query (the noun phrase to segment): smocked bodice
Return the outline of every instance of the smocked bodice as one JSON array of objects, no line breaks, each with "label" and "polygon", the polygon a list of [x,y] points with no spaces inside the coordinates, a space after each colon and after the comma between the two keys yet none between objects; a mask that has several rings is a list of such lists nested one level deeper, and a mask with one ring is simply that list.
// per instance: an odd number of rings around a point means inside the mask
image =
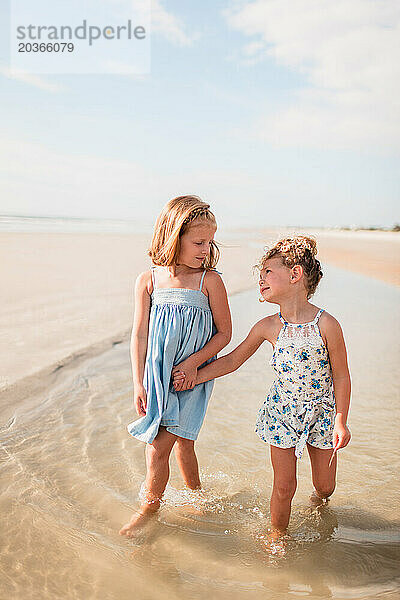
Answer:
[{"label": "smocked bodice", "polygon": [[205,310],[211,310],[209,304],[208,298],[203,292],[199,290],[180,288],[155,288],[151,294],[152,306],[169,305],[191,306]]}]

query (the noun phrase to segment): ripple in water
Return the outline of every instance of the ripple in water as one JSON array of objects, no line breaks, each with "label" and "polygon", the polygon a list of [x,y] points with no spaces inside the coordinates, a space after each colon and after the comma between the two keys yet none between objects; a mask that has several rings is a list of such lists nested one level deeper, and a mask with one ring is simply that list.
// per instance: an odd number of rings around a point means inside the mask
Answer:
[{"label": "ripple in water", "polygon": [[[218,382],[197,447],[202,468],[203,490],[195,492],[180,488],[174,473],[159,514],[137,540],[124,540],[117,532],[141,502],[137,497],[145,472],[143,445],[128,437],[125,425],[133,419],[128,345],[122,342],[100,356],[82,360],[54,373],[45,392],[32,394],[1,424],[0,507],[2,515],[2,553],[0,561],[0,598],[128,600],[134,595],[141,600],[187,599],[238,600],[285,600],[295,596],[315,599],[399,599],[400,525],[395,517],[398,501],[398,434],[397,381],[392,381],[395,370],[393,349],[399,340],[392,322],[398,295],[386,288],[342,274],[328,279],[329,304],[344,322],[352,358],[356,400],[352,412],[353,442],[340,457],[339,484],[331,504],[318,511],[308,508],[309,478],[305,460],[299,466],[299,484],[284,555],[272,557],[265,552],[264,542],[268,519],[271,473],[265,459],[265,449],[253,433],[254,418],[264,392],[267,354],[260,352],[235,375]],[[233,321],[240,326],[256,295],[232,298]],[[386,309],[376,312],[368,303],[369,299]],[[371,437],[371,414],[379,436]],[[357,311],[347,311],[357,297]],[[342,292],[335,306],[336,289]],[[385,346],[391,352],[375,352]],[[253,322],[259,315],[250,315]]]}]

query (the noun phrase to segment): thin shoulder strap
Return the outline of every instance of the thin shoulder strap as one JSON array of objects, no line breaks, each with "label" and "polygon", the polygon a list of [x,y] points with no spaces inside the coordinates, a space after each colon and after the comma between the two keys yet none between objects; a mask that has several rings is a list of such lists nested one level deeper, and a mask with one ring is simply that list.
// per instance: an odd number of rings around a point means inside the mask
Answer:
[{"label": "thin shoulder strap", "polygon": [[281,314],[281,312],[279,312],[279,318],[281,322],[285,325],[287,325],[287,321],[285,321]]},{"label": "thin shoulder strap", "polygon": [[201,277],[199,291],[201,291],[202,290],[204,278],[207,271],[206,272],[206,268],[203,272],[202,276]]},{"label": "thin shoulder strap", "polygon": [[155,274],[155,266],[152,266],[151,269],[151,275],[153,286],[153,290],[156,289]]},{"label": "thin shoulder strap", "polygon": [[318,323],[319,319],[321,315],[324,311],[324,309],[319,309],[319,310],[316,316],[312,322],[314,324]]}]

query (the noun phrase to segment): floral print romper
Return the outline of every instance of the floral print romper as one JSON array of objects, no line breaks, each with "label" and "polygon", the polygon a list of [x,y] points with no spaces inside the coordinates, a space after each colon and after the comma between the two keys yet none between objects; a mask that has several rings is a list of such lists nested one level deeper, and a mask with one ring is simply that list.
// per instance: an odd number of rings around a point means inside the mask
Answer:
[{"label": "floral print romper", "polygon": [[276,378],[271,387],[268,395],[258,414],[255,431],[263,441],[281,448],[295,448],[296,457],[300,458],[307,443],[317,448],[326,449],[332,448],[333,429],[335,414],[335,403],[331,369],[328,352],[319,330],[318,321],[323,311],[321,308],[312,322],[301,324],[295,324],[286,322],[279,312],[279,318],[283,324],[277,339],[270,364],[275,370]]}]

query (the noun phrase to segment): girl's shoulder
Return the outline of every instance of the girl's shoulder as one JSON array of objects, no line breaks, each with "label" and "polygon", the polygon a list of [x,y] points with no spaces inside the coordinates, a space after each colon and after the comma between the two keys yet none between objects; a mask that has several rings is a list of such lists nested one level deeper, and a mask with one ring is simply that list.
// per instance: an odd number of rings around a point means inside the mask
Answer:
[{"label": "girl's shoulder", "polygon": [[320,327],[325,328],[331,329],[340,328],[340,324],[338,320],[332,315],[325,310],[323,310],[320,317],[318,322]]},{"label": "girl's shoulder", "polygon": [[221,272],[214,268],[210,268],[212,269],[206,269],[204,273],[204,281],[216,281],[214,280],[222,281],[222,272]]},{"label": "girl's shoulder", "polygon": [[338,320],[332,315],[325,310],[324,310],[319,318],[318,325],[324,341],[328,341],[328,338],[339,337],[343,336],[341,326]]},{"label": "girl's shoulder", "polygon": [[201,290],[208,295],[211,293],[225,288],[221,275],[223,274],[215,269],[208,269],[203,272],[202,281],[201,280],[202,286]]},{"label": "girl's shoulder", "polygon": [[153,291],[153,281],[152,268],[142,272],[137,276],[135,286],[137,290],[143,292],[147,291],[148,294],[151,295]]},{"label": "girl's shoulder", "polygon": [[277,337],[282,326],[279,317],[279,313],[275,313],[275,314],[265,317],[258,321],[252,328],[262,337],[273,345],[275,344]]}]

